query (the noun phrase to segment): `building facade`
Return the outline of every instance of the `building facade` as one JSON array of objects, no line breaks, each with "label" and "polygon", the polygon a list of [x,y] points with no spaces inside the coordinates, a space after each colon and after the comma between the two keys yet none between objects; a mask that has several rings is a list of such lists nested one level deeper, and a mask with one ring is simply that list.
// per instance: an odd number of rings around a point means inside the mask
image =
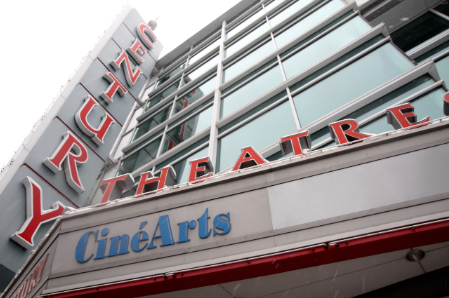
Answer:
[{"label": "building facade", "polygon": [[[416,1],[269,0],[241,2],[157,61],[162,45],[133,9],[126,9],[110,36],[117,48],[113,55],[106,42],[95,61],[111,63],[120,84],[113,100],[107,95],[116,81],[100,76],[105,89],[89,92],[93,101],[120,102],[119,96],[135,93],[126,113],[110,114],[121,124],[115,135],[106,129],[112,140],[94,171],[82,165],[73,164],[96,177],[79,176],[91,184],[80,208],[61,211],[51,229],[31,254],[3,293],[3,297],[191,297],[301,297],[406,296],[443,297],[449,295],[445,282],[449,274],[449,149],[449,98],[446,85],[449,81],[449,4],[440,0]],[[120,58],[125,50],[133,63],[126,73]],[[24,181],[21,185],[24,199],[30,196],[33,183]],[[88,100],[78,104],[73,110],[82,111]],[[101,148],[97,134],[89,136]],[[127,39],[119,31],[124,23]],[[129,83],[145,77],[138,86]],[[93,80],[81,79],[82,87]],[[135,76],[141,67],[145,76]],[[47,157],[39,154],[40,163]]]}]

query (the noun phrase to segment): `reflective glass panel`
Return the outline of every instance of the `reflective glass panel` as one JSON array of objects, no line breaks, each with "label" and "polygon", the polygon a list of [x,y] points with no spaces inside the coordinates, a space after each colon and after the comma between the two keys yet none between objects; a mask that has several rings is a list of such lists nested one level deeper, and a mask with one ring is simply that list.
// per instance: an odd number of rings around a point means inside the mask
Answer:
[{"label": "reflective glass panel", "polygon": [[149,109],[154,106],[173,93],[177,90],[179,85],[179,81],[176,81],[175,83],[166,89],[162,92],[153,96],[147,104],[145,108],[145,111]]},{"label": "reflective glass panel", "polygon": [[[420,77],[409,83],[372,102],[357,110],[339,119],[339,120],[346,119],[353,119],[359,122],[379,112],[384,110],[389,107],[394,105],[398,102],[419,91],[435,83],[429,75],[424,76]],[[312,145],[315,145],[325,140],[326,139],[330,138],[329,132],[329,128],[327,126],[322,129],[316,132],[311,135]]]},{"label": "reflective glass panel", "polygon": [[220,119],[230,114],[253,100],[257,98],[274,87],[283,82],[283,79],[279,65],[272,68],[235,91],[221,99],[221,114]]},{"label": "reflective glass panel", "polygon": [[169,117],[171,108],[171,104],[159,112],[155,115],[141,122],[137,127],[132,138],[132,142],[133,141],[137,139],[149,131],[163,122]]},{"label": "reflective glass panel", "polygon": [[274,46],[271,40],[268,41],[261,46],[254,50],[243,58],[238,61],[227,68],[223,72],[223,82],[227,81],[251,66],[275,50]]},{"label": "reflective glass panel", "polygon": [[218,56],[216,56],[211,59],[193,71],[188,74],[185,75],[183,81],[183,85],[184,85],[198,78],[199,77],[218,63]]},{"label": "reflective glass panel", "polygon": [[162,162],[156,166],[156,171],[157,171],[180,158],[199,147],[209,141],[210,136],[206,136],[206,137],[182,150],[171,157]]},{"label": "reflective glass panel", "polygon": [[399,29],[391,34],[391,37],[395,44],[405,52],[417,46],[449,28],[449,21],[446,20],[430,12],[428,12],[423,15],[419,17],[415,20]]},{"label": "reflective glass panel", "polygon": [[284,70],[287,78],[289,78],[304,70],[332,53],[367,32],[372,28],[369,25],[358,17],[353,19],[342,25],[323,37],[312,44],[291,56],[284,61],[283,62]]},{"label": "reflective glass panel", "polygon": [[225,57],[228,57],[235,53],[244,47],[252,41],[258,37],[264,32],[265,32],[270,28],[265,20],[263,23],[254,30],[249,33],[225,49]]},{"label": "reflective glass panel", "polygon": [[308,16],[303,19],[286,30],[279,34],[275,34],[275,40],[278,48],[280,48],[295,38],[309,30],[316,25],[333,14],[344,6],[343,2],[339,0],[333,0]]},{"label": "reflective glass panel", "polygon": [[444,82],[445,80],[446,86],[449,86],[449,56],[448,56],[444,58],[435,63],[439,74],[442,80],[443,78]]},{"label": "reflective glass panel", "polygon": [[275,142],[278,142],[281,137],[296,131],[296,126],[289,101],[286,101],[278,106],[225,136],[220,139],[218,145],[217,168],[216,172],[222,171],[231,166],[236,162],[243,147],[248,146],[253,146],[256,150],[260,150]]},{"label": "reflective glass panel", "polygon": [[270,11],[274,9],[275,8],[277,8],[282,4],[286,3],[286,0],[274,0],[276,1],[272,1],[267,4],[263,4],[265,5],[266,11]]},{"label": "reflective glass panel", "polygon": [[157,85],[156,83],[156,88],[157,88],[164,83],[181,71],[184,69],[185,65],[185,63],[182,63],[182,64],[170,71],[158,80]]},{"label": "reflective glass panel", "polygon": [[158,138],[158,139],[152,142],[144,147],[133,153],[129,156],[122,160],[118,169],[117,176],[124,174],[133,172],[135,170],[151,161],[156,158],[161,139],[162,138]]},{"label": "reflective glass panel", "polygon": [[[414,107],[414,112],[416,113],[418,121],[428,116],[433,120],[438,118],[445,117],[442,107],[442,99],[445,92],[443,89],[437,89],[411,102]],[[374,134],[378,134],[394,130],[394,127],[392,125],[388,124],[386,115],[371,122],[361,126],[361,132],[371,133]]]},{"label": "reflective glass panel", "polygon": [[167,132],[166,138],[164,141],[163,149],[162,153],[170,150],[187,139],[202,131],[211,125],[213,106],[212,106],[207,109],[203,111],[174,128]]},{"label": "reflective glass panel", "polygon": [[199,99],[211,92],[215,89],[216,79],[216,77],[214,76],[192,90],[187,93],[186,93],[179,97],[175,105],[174,109],[173,114],[175,114],[195,102]]},{"label": "reflective glass panel", "polygon": [[[183,116],[178,119],[174,122],[170,124],[169,125],[168,127],[169,129],[177,125],[182,122],[191,115],[197,112],[205,107],[209,105],[213,102],[213,98],[212,98],[201,104],[195,108],[191,111],[187,113]],[[175,109],[180,109],[178,105],[175,105]]]},{"label": "reflective glass panel", "polygon": [[173,167],[176,173],[177,177],[175,183],[175,185],[184,183],[188,182],[191,167],[189,162],[196,159],[203,158],[208,156],[208,148],[210,147],[206,147],[195,153],[181,161],[180,161],[173,165]]},{"label": "reflective glass panel", "polygon": [[449,2],[446,1],[444,2],[438,6],[434,8],[436,10],[446,15],[447,16],[449,16]]},{"label": "reflective glass panel", "polygon": [[198,53],[191,57],[189,61],[189,65],[191,65],[203,57],[210,52],[210,51],[218,46],[220,42],[220,39],[218,39],[207,46]]},{"label": "reflective glass panel", "polygon": [[275,15],[274,16],[270,16],[269,19],[271,26],[273,27],[277,25],[301,9],[306,6],[314,0],[301,0],[294,2],[294,3]]},{"label": "reflective glass panel", "polygon": [[419,63],[427,59],[432,59],[449,49],[449,41],[447,41],[442,44],[438,46],[424,54],[414,59],[417,63]]},{"label": "reflective glass panel", "polygon": [[412,63],[390,44],[386,44],[357,60],[329,77],[305,90],[293,97],[296,108],[301,125],[303,127],[343,105],[358,97],[413,67]]},{"label": "reflective glass panel", "polygon": [[227,33],[227,38],[229,38],[240,32],[262,15],[265,13],[261,7],[257,12],[253,13],[253,15],[248,18],[232,29]]}]

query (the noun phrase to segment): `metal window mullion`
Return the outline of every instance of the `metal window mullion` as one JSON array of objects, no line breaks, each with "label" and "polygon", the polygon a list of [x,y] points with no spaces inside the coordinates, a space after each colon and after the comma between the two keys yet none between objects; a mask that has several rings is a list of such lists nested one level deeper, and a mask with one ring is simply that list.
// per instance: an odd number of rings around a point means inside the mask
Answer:
[{"label": "metal window mullion", "polygon": [[255,119],[264,114],[275,108],[277,106],[281,104],[287,100],[289,98],[283,97],[275,102],[243,120],[225,131],[218,135],[218,138],[221,138],[241,127]]},{"label": "metal window mullion", "polygon": [[[187,158],[191,155],[194,154],[204,148],[210,143],[208,142],[205,143],[201,145],[189,152],[188,152],[165,166],[166,167],[171,166]],[[159,173],[160,169],[156,172],[155,173],[156,165],[154,165],[153,168],[153,173],[155,174]]]},{"label": "metal window mullion", "polygon": [[291,94],[290,89],[288,86],[286,89],[288,96],[292,111],[298,131],[301,127],[297,111]]},{"label": "metal window mullion", "polygon": [[440,12],[435,10],[436,9],[430,9],[429,11],[438,16],[446,20],[447,21],[449,21],[449,17]]},{"label": "metal window mullion", "polygon": [[[213,105],[213,102],[211,102],[200,109],[196,111],[184,119],[183,120],[183,121],[177,124],[177,125],[167,129],[167,131],[169,131],[177,127],[178,127],[178,125],[186,122],[199,114]],[[167,125],[167,127],[173,124],[175,124],[175,120],[174,122]]]},{"label": "metal window mullion", "polygon": [[209,146],[208,155],[212,163],[215,167],[217,154],[218,146],[218,129],[217,125],[216,125],[220,118],[221,98],[221,93],[220,86],[222,82],[223,74],[223,63],[222,63],[224,55],[224,42],[226,35],[226,19],[222,23],[221,40],[219,48],[219,59],[217,67],[216,85],[215,89],[212,119],[212,124],[210,130]]},{"label": "metal window mullion", "polygon": [[166,137],[166,133],[168,128],[168,125],[166,125],[163,133],[161,138],[161,142],[157,152],[155,160],[156,159],[161,155],[162,148]]},{"label": "metal window mullion", "polygon": [[274,67],[275,67],[278,62],[276,62],[278,61],[274,62],[250,77],[240,83],[231,89],[229,90],[224,94],[225,96],[232,93],[241,87],[245,85],[258,77],[264,73],[270,70]]}]

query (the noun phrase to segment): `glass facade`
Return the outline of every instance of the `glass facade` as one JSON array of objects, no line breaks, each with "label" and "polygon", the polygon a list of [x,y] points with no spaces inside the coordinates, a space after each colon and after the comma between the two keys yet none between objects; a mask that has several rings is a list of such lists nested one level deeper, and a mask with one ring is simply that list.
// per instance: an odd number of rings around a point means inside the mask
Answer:
[{"label": "glass facade", "polygon": [[[411,59],[405,52],[427,43],[445,33],[449,24],[440,14],[447,14],[446,5],[437,6],[393,32],[375,29],[342,0],[320,1],[301,0],[297,1],[276,0],[265,3],[257,1],[215,30],[167,65],[160,73],[145,105],[145,110],[134,130],[131,142],[120,161],[117,174],[130,173],[140,168],[157,172],[165,166],[173,166],[177,174],[177,184],[187,182],[190,160],[208,156],[212,159],[216,173],[225,171],[236,162],[243,146],[252,146],[270,161],[284,158],[277,148],[280,137],[305,129],[311,131],[313,149],[336,145],[330,139],[326,119],[354,118],[361,123],[362,131],[375,134],[393,129],[385,119],[385,109],[412,97],[419,119],[429,115],[434,119],[442,117],[441,100],[443,89],[430,74],[422,74],[409,80],[398,80],[403,76],[409,76],[416,64],[412,61],[423,62],[444,53],[449,47],[448,42],[441,42]],[[445,57],[435,62],[440,78],[449,83],[449,58]],[[394,82],[394,87],[368,102],[369,94],[376,94]],[[357,102],[357,110],[351,106]],[[426,92],[418,97],[417,92]],[[427,92],[424,88],[434,88]],[[387,38],[390,33],[393,41]]]}]

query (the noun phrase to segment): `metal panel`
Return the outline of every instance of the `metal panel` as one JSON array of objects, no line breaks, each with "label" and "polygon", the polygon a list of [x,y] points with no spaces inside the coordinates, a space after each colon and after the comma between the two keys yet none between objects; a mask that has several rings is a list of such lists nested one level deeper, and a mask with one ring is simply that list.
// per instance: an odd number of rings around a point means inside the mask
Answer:
[{"label": "metal panel", "polygon": [[[137,30],[138,26],[142,23],[147,23],[140,15],[135,8],[134,10],[133,8],[123,22],[131,32],[133,35],[137,36]],[[157,61],[162,51],[163,47],[159,39],[152,43],[155,47],[149,51],[150,56],[156,61]]]},{"label": "metal panel", "polygon": [[[127,89],[131,93],[135,99],[137,99],[147,79],[142,75],[140,75],[135,84],[131,88],[127,83],[125,77],[124,71],[125,71],[123,64],[122,64],[120,69],[116,70],[111,66],[111,62],[117,59],[120,54],[122,50],[111,38],[98,56],[98,58],[117,78]],[[134,63],[131,62],[131,67],[134,72],[136,67]]]},{"label": "metal panel", "polygon": [[406,206],[407,202],[440,194],[449,193],[449,185],[445,182],[449,172],[449,144],[438,146],[386,159],[312,177],[271,187],[268,188],[274,230],[331,218],[335,218],[353,213],[365,211],[376,208],[401,203]]},{"label": "metal panel", "polygon": [[[109,104],[104,101],[100,96],[107,89],[110,84],[107,80],[102,77],[109,71],[97,58],[91,66],[87,72],[83,77],[80,82],[87,90],[90,94],[94,96],[111,115],[123,126],[135,102],[134,98],[129,93],[125,93],[124,96],[120,96],[117,91],[113,98],[113,103]],[[125,87],[127,87],[125,82]]]},{"label": "metal panel", "polygon": [[[119,47],[126,51],[132,45],[135,40],[137,36],[137,32],[132,33],[123,23],[117,30],[113,36],[112,39],[117,43]],[[149,77],[156,63],[155,59],[148,54],[153,52],[154,48],[150,50],[140,57],[145,61],[137,66],[142,70],[146,77]],[[161,52],[162,48],[159,41],[159,46],[155,46],[155,50]],[[142,19],[142,23],[146,23],[143,21]]]},{"label": "metal panel", "polygon": [[[19,270],[34,248],[30,249],[25,249],[15,242],[10,240],[9,237],[20,229],[26,219],[26,190],[21,180],[27,176],[32,178],[42,189],[43,197],[43,210],[49,210],[55,201],[59,201],[66,206],[75,207],[74,205],[40,177],[26,166],[22,165],[19,169],[3,192],[0,196],[0,217],[5,224],[0,225],[0,257],[0,263],[9,269],[15,272]],[[34,238],[34,242],[38,244],[55,221],[50,222],[43,224],[37,232]]]},{"label": "metal panel", "polygon": [[[137,217],[126,220],[118,221],[109,224],[101,225],[61,235],[60,242],[55,259],[55,267],[51,274],[56,274],[66,271],[79,269],[89,271],[98,266],[105,267],[117,266],[117,264],[124,264],[158,258],[173,254],[180,254],[190,251],[198,250],[199,245],[205,249],[215,247],[220,242],[224,242],[237,238],[242,238],[257,233],[272,231],[266,190],[259,190],[244,194],[192,205],[184,207]],[[231,231],[225,235],[216,235],[210,234],[206,239],[200,239],[198,232],[199,228],[197,222],[197,227],[189,232],[190,241],[164,247],[159,247],[162,243],[160,237],[153,242],[158,247],[153,249],[134,252],[130,249],[130,253],[118,256],[96,260],[91,260],[84,264],[78,263],[75,259],[75,248],[81,236],[90,231],[101,230],[105,228],[109,229],[108,237],[128,234],[131,239],[138,230],[141,222],[148,222],[142,230],[147,232],[151,237],[155,230],[159,216],[169,215],[174,242],[179,240],[179,234],[178,223],[194,220],[195,221],[205,213],[207,207],[210,218],[208,222],[209,228],[213,228],[212,221],[217,214],[230,212],[230,219],[232,227]],[[97,245],[92,240],[87,247],[85,255],[96,254]],[[109,243],[105,251],[109,252]],[[146,209],[141,204],[140,209]],[[126,208],[121,210],[126,213]]]},{"label": "metal panel", "polygon": [[86,201],[91,194],[96,181],[96,179],[104,163],[89,147],[86,147],[88,154],[88,160],[85,164],[78,165],[78,173],[85,190],[87,191],[79,195],[74,189],[67,184],[66,177],[64,171],[61,171],[56,174],[47,167],[43,162],[47,158],[52,156],[53,152],[57,149],[63,138],[63,134],[70,129],[57,118],[55,118],[41,137],[31,152],[25,163],[29,166],[51,184],[56,187],[62,194],[68,198],[79,207],[83,207]]},{"label": "metal panel", "polygon": [[[113,123],[105,136],[103,145],[99,146],[88,136],[80,130],[75,120],[74,114],[81,108],[89,94],[80,84],[78,84],[59,111],[57,116],[92,149],[105,161],[121,130],[121,125],[118,123]],[[89,114],[87,119],[92,126],[96,128],[101,122],[103,116],[105,115],[106,111],[101,105],[97,105]],[[125,116],[126,110],[121,113]]]}]

